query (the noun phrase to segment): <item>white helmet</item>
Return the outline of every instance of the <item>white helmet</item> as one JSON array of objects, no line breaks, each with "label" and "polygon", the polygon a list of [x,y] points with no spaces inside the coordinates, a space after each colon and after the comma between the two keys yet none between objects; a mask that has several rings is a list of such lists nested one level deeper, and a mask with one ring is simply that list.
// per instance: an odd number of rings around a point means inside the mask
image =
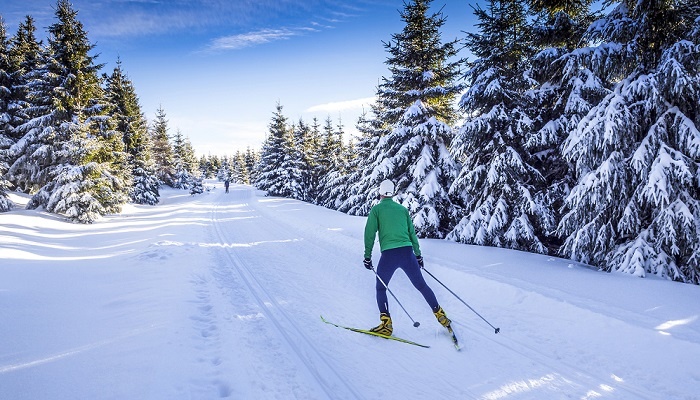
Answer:
[{"label": "white helmet", "polygon": [[394,196],[395,187],[393,182],[392,181],[387,179],[387,180],[382,181],[379,187],[379,193],[381,196],[390,197]]}]

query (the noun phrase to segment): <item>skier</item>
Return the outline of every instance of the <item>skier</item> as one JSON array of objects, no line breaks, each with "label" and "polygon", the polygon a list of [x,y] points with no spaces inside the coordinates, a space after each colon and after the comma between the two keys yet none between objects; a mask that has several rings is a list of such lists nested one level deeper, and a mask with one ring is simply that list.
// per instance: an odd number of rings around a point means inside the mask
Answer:
[{"label": "skier", "polygon": [[229,179],[226,179],[224,183],[225,187],[225,193],[229,193],[229,183],[230,185]]},{"label": "skier", "polygon": [[423,260],[412,220],[407,209],[392,199],[395,189],[393,182],[385,179],[379,186],[380,202],[372,208],[366,222],[364,237],[365,246],[364,259],[364,266],[370,270],[374,269],[371,258],[375,238],[378,232],[381,252],[381,256],[376,271],[378,277],[376,281],[376,298],[380,313],[380,325],[369,330],[390,337],[393,331],[392,323],[388,308],[387,290],[382,281],[387,285],[397,268],[403,269],[413,285],[423,296],[432,309],[435,316],[440,324],[449,329],[451,322],[438,302],[434,293],[424,280],[421,271]]}]

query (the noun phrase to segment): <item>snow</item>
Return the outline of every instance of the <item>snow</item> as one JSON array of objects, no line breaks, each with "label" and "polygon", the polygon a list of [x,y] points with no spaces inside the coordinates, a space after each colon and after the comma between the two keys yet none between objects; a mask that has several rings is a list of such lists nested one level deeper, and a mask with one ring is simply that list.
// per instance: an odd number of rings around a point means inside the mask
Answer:
[{"label": "snow", "polygon": [[[233,186],[226,195],[220,183],[206,182],[215,188],[196,197],[178,190],[162,190],[159,206],[126,206],[121,214],[108,216],[88,225],[70,223],[44,211],[16,208],[0,215],[0,398],[17,400],[28,399],[430,399],[700,399],[700,306],[700,287],[651,277],[642,279],[619,273],[603,273],[569,260],[516,251],[465,245],[443,240],[420,240],[427,269],[496,328],[499,333],[426,274],[426,278],[456,328],[464,349],[457,353],[425,303],[402,272],[396,273],[389,286],[420,327],[414,329],[406,313],[390,298],[395,335],[431,346],[427,349],[341,330],[321,322],[319,315],[339,324],[367,328],[378,324],[373,274],[362,267],[364,218],[347,215],[294,200],[266,196],[247,186]],[[27,198],[12,193],[13,201],[26,204]]]}]

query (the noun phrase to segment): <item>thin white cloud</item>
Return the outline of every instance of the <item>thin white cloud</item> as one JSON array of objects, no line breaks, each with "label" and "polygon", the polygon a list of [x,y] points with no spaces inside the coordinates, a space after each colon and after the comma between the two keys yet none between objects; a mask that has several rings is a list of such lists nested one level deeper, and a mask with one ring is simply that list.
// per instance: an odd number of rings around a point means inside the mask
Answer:
[{"label": "thin white cloud", "polygon": [[291,37],[302,34],[301,30],[294,30],[282,28],[280,29],[267,29],[235,35],[221,37],[215,39],[207,46],[206,50],[215,52],[219,51],[236,50],[254,46],[280,40],[285,40]]},{"label": "thin white cloud", "polygon": [[365,98],[336,102],[331,102],[323,104],[316,105],[309,108],[304,111],[306,112],[335,112],[349,110],[355,110],[363,108],[368,106],[376,101],[376,97],[367,97]]}]

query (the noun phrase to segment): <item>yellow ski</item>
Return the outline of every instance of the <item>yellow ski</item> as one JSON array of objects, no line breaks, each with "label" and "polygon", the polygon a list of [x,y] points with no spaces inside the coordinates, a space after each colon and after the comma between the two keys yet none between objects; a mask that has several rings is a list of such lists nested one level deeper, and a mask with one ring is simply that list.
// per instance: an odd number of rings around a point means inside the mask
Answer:
[{"label": "yellow ski", "polygon": [[390,336],[384,335],[367,330],[363,329],[349,327],[336,324],[332,322],[328,321],[321,315],[321,319],[324,323],[332,325],[336,327],[341,328],[355,332],[362,333],[369,335],[380,337],[386,339],[393,340],[425,348],[431,347],[426,345],[421,344],[405,339],[394,336]]}]

